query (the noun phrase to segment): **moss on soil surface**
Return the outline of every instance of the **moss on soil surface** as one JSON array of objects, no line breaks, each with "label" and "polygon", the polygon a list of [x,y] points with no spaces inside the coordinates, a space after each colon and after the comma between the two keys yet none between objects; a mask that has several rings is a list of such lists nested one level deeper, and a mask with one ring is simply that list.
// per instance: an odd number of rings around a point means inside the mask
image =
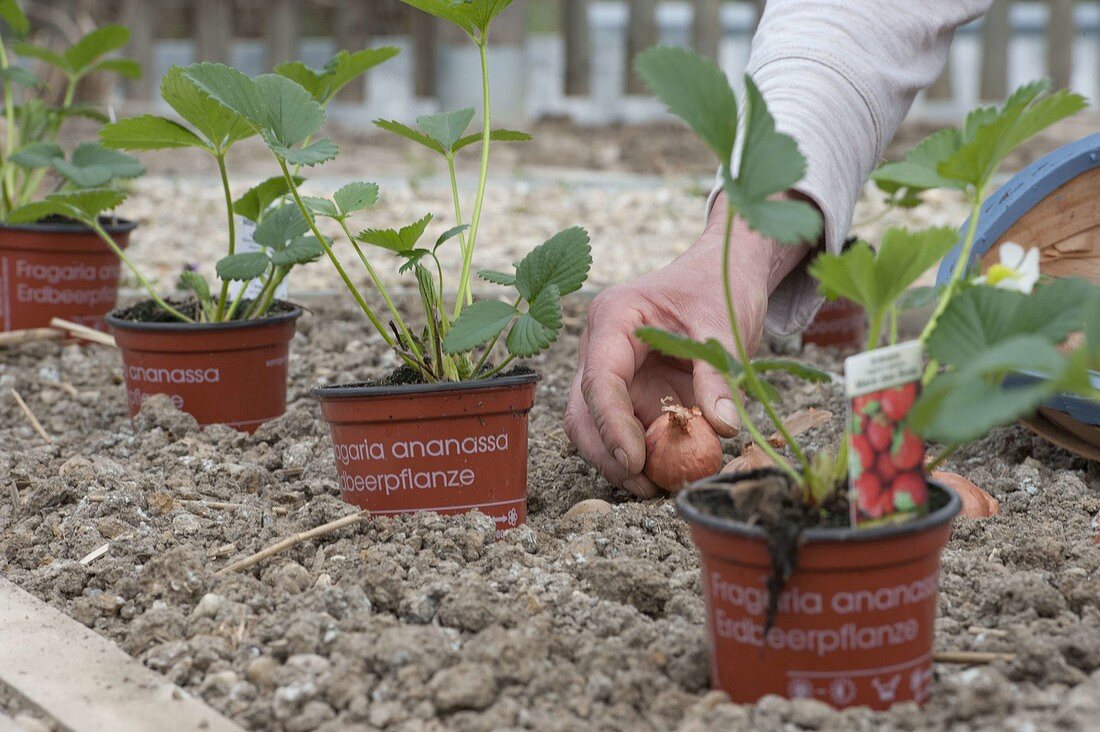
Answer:
[{"label": "moss on soil surface", "polygon": [[[702,596],[696,554],[670,500],[634,501],[611,488],[571,450],[561,426],[583,312],[571,308],[562,342],[551,357],[532,363],[544,376],[532,416],[530,523],[493,542],[494,524],[484,516],[379,518],[296,548],[237,576],[215,577],[214,571],[281,538],[353,512],[338,498],[330,439],[308,390],[318,383],[338,384],[377,378],[397,365],[349,308],[328,304],[303,317],[292,350],[288,414],[249,437],[218,426],[202,430],[162,399],[150,401],[133,427],[128,419],[116,351],[44,342],[0,353],[0,386],[20,391],[56,441],[48,447],[31,431],[12,400],[0,398],[0,573],[89,626],[248,728],[265,730],[712,729],[1093,729],[1100,716],[1100,554],[1092,522],[1100,507],[1100,471],[1017,428],[1004,429],[959,454],[951,463],[1001,501],[1003,515],[984,521],[960,520],[944,556],[937,649],[1016,652],[1016,661],[977,668],[937,666],[932,703],[922,712],[908,705],[883,714],[832,711],[816,702],[768,698],[753,707],[735,706],[710,691]],[[839,391],[782,381],[785,412],[812,405],[843,413]],[[568,509],[586,498],[607,501],[606,510],[566,517]],[[838,371],[840,357],[811,350],[815,364]],[[108,541],[109,552],[85,568],[78,560]],[[840,428],[837,423],[809,437],[811,450]],[[211,508],[201,500],[239,504],[239,508]]]}]

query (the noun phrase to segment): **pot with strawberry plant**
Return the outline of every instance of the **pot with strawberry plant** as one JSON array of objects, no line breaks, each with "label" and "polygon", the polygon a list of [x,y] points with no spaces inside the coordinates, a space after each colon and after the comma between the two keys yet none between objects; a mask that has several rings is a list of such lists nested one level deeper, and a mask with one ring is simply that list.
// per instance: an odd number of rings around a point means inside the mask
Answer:
[{"label": "pot with strawberry plant", "polygon": [[[764,376],[776,372],[825,384],[831,376],[803,364],[780,359],[750,359],[739,328],[727,276],[723,276],[734,354],[716,340],[702,342],[655,329],[640,329],[638,339],[668,356],[710,364],[725,376],[745,430],[771,467],[706,479],[678,493],[677,502],[700,552],[709,623],[713,683],[742,703],[770,694],[816,698],[840,707],[863,704],[880,709],[905,701],[925,702],[929,696],[940,557],[961,502],[954,491],[926,475],[924,439],[945,445],[927,467],[936,467],[960,445],[1037,408],[1053,393],[1065,392],[1096,401],[1100,395],[1088,378],[1088,365],[1100,358],[1100,290],[1083,282],[1062,280],[1025,292],[989,287],[961,264],[947,285],[931,294],[936,313],[918,339],[900,343],[896,317],[907,289],[957,243],[952,228],[889,229],[877,250],[861,242],[842,253],[819,256],[810,268],[828,297],[847,297],[867,310],[870,326],[866,352],[847,359],[845,383],[850,412],[843,443],[810,455],[776,414],[780,395]],[[736,215],[758,232],[784,243],[814,241],[820,230],[819,216],[805,203],[772,198],[798,183],[806,165],[793,140],[779,133],[752,78],[745,78],[744,115],[739,134],[737,98],[717,65],[681,49],[657,48],[640,55],[637,69],[650,88],[698,133],[718,157],[729,203],[723,275],[731,268],[729,230]],[[900,186],[929,188],[945,181],[968,194],[974,208],[960,261],[965,262],[982,198],[997,167],[1015,146],[1084,105],[1078,96],[1035,85],[1022,88],[1002,107],[974,111],[963,129],[939,132],[910,153]],[[756,400],[790,452],[787,459],[766,439],[759,419],[746,408],[742,393]],[[1042,380],[1024,387],[1005,377],[1019,370],[1042,374]],[[1077,348],[1064,354],[1057,346],[1074,330],[1088,334]],[[728,169],[736,147],[740,167]]]},{"label": "pot with strawberry plant", "polygon": [[[68,155],[56,142],[66,121],[76,116],[103,122],[107,119],[93,106],[73,101],[82,81],[96,74],[116,73],[133,79],[141,75],[140,66],[133,60],[106,56],[127,45],[131,33],[121,26],[106,26],[92,31],[61,53],[25,41],[31,27],[17,0],[0,0],[0,16],[10,38],[0,39],[0,82],[4,98],[5,131],[0,142],[0,245],[0,331],[46,327],[55,316],[102,329],[104,315],[115,306],[120,260],[86,225],[63,216],[15,222],[8,217],[12,211],[39,198],[43,185],[49,183],[55,190],[67,192],[113,185],[116,181],[136,177],[144,171],[133,157],[87,142],[80,144]],[[100,223],[123,248],[136,224],[106,213]],[[27,68],[26,61],[41,61],[52,71],[50,78],[64,78],[64,91],[53,88]]]},{"label": "pot with strawberry plant", "polygon": [[[453,184],[454,222],[440,236],[425,237],[433,218],[430,213],[403,228],[353,230],[352,215],[376,201],[378,187],[369,183],[351,183],[327,198],[302,195],[292,167],[319,164],[336,157],[336,147],[328,140],[307,140],[312,129],[286,129],[264,100],[280,99],[284,108],[297,109],[309,102],[305,90],[246,76],[226,66],[203,64],[187,73],[210,96],[250,121],[276,157],[292,199],[372,327],[403,362],[400,369],[378,382],[316,388],[324,418],[331,426],[340,488],[344,499],[380,515],[430,510],[449,514],[479,509],[495,518],[499,533],[526,520],[527,415],[533,403],[537,375],[514,362],[542,353],[555,341],[562,326],[561,298],[580,289],[592,264],[588,235],[577,227],[559,233],[526,255],[511,272],[479,271],[480,278],[506,289],[507,299],[473,300],[473,259],[486,197],[491,142],[529,139],[521,133],[492,129],[487,66],[489,27],[510,0],[476,0],[460,3],[437,0],[408,0],[409,4],[460,26],[474,42],[482,59],[483,120],[481,134],[465,135],[476,110],[467,109],[418,118],[416,129],[396,122],[379,122],[380,126],[426,146],[446,159]],[[414,322],[399,311],[379,273],[383,257],[394,260],[418,292],[423,315]],[[480,171],[472,216],[465,222],[455,172],[457,153],[480,145]],[[349,248],[362,266],[385,309],[378,313],[353,281],[341,259]],[[318,220],[329,219],[344,234],[339,245],[321,237]]]},{"label": "pot with strawberry plant", "polygon": [[[249,432],[285,412],[289,347],[301,309],[276,298],[277,290],[295,266],[317,260],[324,250],[295,204],[284,200],[289,189],[282,175],[260,183],[236,200],[232,198],[227,160],[234,145],[258,133],[250,122],[206,95],[180,67],[173,67],[162,81],[161,96],[183,121],[150,115],[127,118],[104,127],[100,140],[106,148],[138,151],[193,148],[208,154],[216,165],[225,203],[228,254],[215,267],[222,284],[215,290],[199,272],[184,272],[180,278],[192,296],[180,302],[162,298],[97,217],[123,202],[123,193],[105,190],[50,194],[44,200],[13,211],[10,220],[30,220],[47,215],[65,216],[89,227],[129,268],[150,299],[110,314],[107,320],[122,352],[124,375],[132,415],[137,412],[143,400],[154,394],[167,394],[177,407],[194,415],[200,424],[221,423]],[[280,133],[316,134],[325,120],[324,106],[344,84],[397,53],[391,48],[339,54],[321,72],[293,63],[279,69],[312,85],[316,98],[283,74],[261,77],[274,89],[290,87],[304,94],[303,104],[280,118]],[[245,221],[251,230],[251,251],[238,250],[240,222]],[[258,282],[253,296],[243,285],[232,291],[231,283]],[[278,97],[263,100],[278,106]]]}]

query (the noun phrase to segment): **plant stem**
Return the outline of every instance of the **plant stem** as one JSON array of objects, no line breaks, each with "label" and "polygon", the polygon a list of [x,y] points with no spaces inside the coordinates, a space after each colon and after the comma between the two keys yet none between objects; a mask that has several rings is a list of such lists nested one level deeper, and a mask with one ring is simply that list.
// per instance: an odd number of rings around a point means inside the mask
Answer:
[{"label": "plant stem", "polygon": [[[219,149],[215,156],[217,161],[226,203],[228,224],[228,252],[230,256],[235,254],[236,242],[236,228],[232,197],[226,164],[226,153]],[[226,305],[229,294],[229,280],[223,280],[216,313],[215,322],[222,322],[226,312]]]},{"label": "plant stem", "polygon": [[483,110],[482,151],[478,190],[469,234],[463,258],[463,265],[460,279],[458,296],[452,320],[457,320],[465,303],[472,302],[472,294],[470,286],[470,269],[484,204],[487,182],[491,137],[491,105],[487,46],[489,41],[486,34],[477,41],[480,55],[482,75]]},{"label": "plant stem", "polygon": [[[423,357],[403,319],[384,285],[366,256],[348,227],[345,221],[339,220],[342,230],[348,238],[378,291],[382,297],[394,321],[405,340],[418,359],[422,361]],[[384,333],[383,337],[389,335]],[[391,346],[396,344],[390,342]]]},{"label": "plant stem", "polygon": [[185,323],[194,323],[194,320],[176,310],[161,299],[149,282],[133,264],[113,239],[102,227],[96,219],[92,218],[84,222],[105,242],[134,275],[140,284],[148,293],[153,301],[166,312]]},{"label": "plant stem", "polygon": [[230,322],[233,320],[236,313],[244,298],[244,296],[247,290],[247,283],[242,283],[242,285],[233,301],[232,305],[221,322]]},{"label": "plant stem", "polygon": [[755,444],[772,460],[776,467],[788,473],[795,481],[797,485],[803,485],[804,477],[785,459],[774,449],[753,421],[745,406],[738,385],[728,374],[724,374],[731,392],[732,400],[739,415],[743,426],[749,434]]},{"label": "plant stem", "polygon": [[980,187],[975,190],[971,205],[971,211],[968,229],[960,255],[946,289],[941,297],[933,314],[920,335],[919,339],[922,344],[926,344],[929,337],[934,330],[939,318],[945,311],[958,288],[963,276],[970,268],[970,258],[976,233],[982,203],[984,196],[984,188]]},{"label": "plant stem", "polygon": [[[761,396],[760,401],[766,413],[805,471],[809,473],[812,468],[808,459],[788,431],[782,420],[767,399],[763,397],[763,391],[760,385],[759,378],[754,369],[740,330],[730,282],[731,272],[731,244],[733,223],[736,212],[731,201],[728,205],[724,231],[722,269],[723,289],[727,312],[739,359],[748,385],[753,391]],[[761,434],[757,442],[761,448],[770,447]],[[802,486],[804,478],[795,472],[797,484]]]},{"label": "plant stem", "polygon": [[395,343],[353,283],[325,238],[318,229],[314,218],[304,203],[287,166],[285,161],[279,157],[278,161],[293,198],[307,222],[312,232],[325,251],[344,283],[375,328],[391,348]]},{"label": "plant stem", "polygon": [[871,319],[871,326],[865,350],[869,351],[877,348],[881,338],[881,332],[883,324],[883,314],[876,314]]},{"label": "plant stem", "polygon": [[[5,108],[5,119],[7,128],[6,149],[4,156],[5,160],[15,152],[17,128],[15,121],[14,104],[14,96],[11,84],[11,80],[5,77],[3,81],[3,89]],[[11,197],[11,190],[14,186],[14,170],[5,164],[3,172],[3,194],[6,211],[10,211],[14,208],[16,203]],[[7,71],[10,67],[10,62],[5,42],[0,37],[0,69]]]},{"label": "plant stem", "polygon": [[896,345],[899,337],[898,323],[899,319],[898,309],[895,307],[890,308],[890,332],[889,336],[890,340],[889,345]]},{"label": "plant stem", "polygon": [[280,269],[273,266],[270,274],[264,282],[260,291],[250,305],[243,319],[248,320],[257,317],[259,309],[263,306],[264,301],[273,293],[274,289],[278,285],[277,276]]},{"label": "plant stem", "polygon": [[[461,204],[456,174],[455,160],[453,152],[448,152],[446,155],[450,179],[453,203],[456,219],[455,225],[461,227],[463,224],[463,218],[461,208]],[[464,262],[466,257],[467,243],[465,233],[461,232],[458,237]],[[442,299],[442,290],[440,295]]]},{"label": "plant stem", "polygon": [[[71,108],[79,79],[69,77],[62,105],[56,119],[51,124],[43,140],[47,142],[55,142],[65,118],[66,112]],[[20,189],[19,195],[22,200],[33,198],[46,175],[47,170],[43,168],[38,168],[28,175]]]}]

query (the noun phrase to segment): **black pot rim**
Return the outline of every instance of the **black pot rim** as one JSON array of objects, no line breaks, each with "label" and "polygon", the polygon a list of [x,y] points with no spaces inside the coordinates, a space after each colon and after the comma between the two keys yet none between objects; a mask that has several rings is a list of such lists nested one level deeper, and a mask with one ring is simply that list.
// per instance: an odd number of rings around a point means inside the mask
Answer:
[{"label": "black pot rim", "polygon": [[413,384],[386,386],[318,386],[311,389],[310,395],[318,399],[338,399],[375,398],[416,394],[426,394],[445,393],[457,391],[474,391],[484,389],[524,385],[538,382],[542,377],[536,372],[462,382],[443,382],[431,384]]},{"label": "black pot rim", "polygon": [[243,320],[221,323],[148,322],[123,320],[115,315],[118,310],[113,311],[106,316],[105,320],[111,328],[136,332],[219,332],[277,325],[296,320],[303,314],[303,309],[299,306],[281,301],[275,301],[293,307],[291,311],[259,319]]},{"label": "black pot rim", "polygon": [[[0,222],[0,229],[48,234],[70,234],[92,232],[90,228],[79,222],[65,223],[37,223],[13,225]],[[120,218],[100,217],[100,221],[107,233],[113,235],[131,232],[138,226],[138,221]]]},{"label": "black pot rim", "polygon": [[[895,538],[918,533],[949,523],[962,509],[961,500],[955,491],[938,481],[928,478],[927,483],[933,489],[948,494],[948,503],[935,511],[913,521],[864,529],[831,527],[827,528],[816,527],[804,530],[801,535],[801,542],[834,543],[848,543],[870,541],[887,538]],[[719,485],[730,484],[768,474],[779,473],[773,467],[737,474],[711,476],[695,483],[681,491],[677,496],[676,503],[680,515],[690,523],[697,523],[711,530],[744,538],[766,540],[767,536],[763,528],[727,519],[721,519],[704,513],[690,503],[689,498],[692,494],[712,489]]]}]

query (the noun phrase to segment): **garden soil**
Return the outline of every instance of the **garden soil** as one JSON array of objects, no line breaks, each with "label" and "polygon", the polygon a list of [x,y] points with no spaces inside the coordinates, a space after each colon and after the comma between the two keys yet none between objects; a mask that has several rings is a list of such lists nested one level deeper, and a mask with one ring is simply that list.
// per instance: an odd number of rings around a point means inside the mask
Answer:
[{"label": "garden soil", "polygon": [[[817,701],[766,698],[754,706],[737,706],[709,688],[704,609],[696,553],[670,499],[637,501],[610,487],[571,448],[561,427],[584,307],[572,307],[558,349],[535,364],[544,374],[532,420],[529,523],[494,542],[494,522],[479,514],[447,519],[434,515],[373,519],[285,552],[236,575],[216,576],[215,571],[280,539],[354,512],[338,496],[330,439],[309,387],[378,378],[396,364],[353,311],[321,301],[302,320],[291,350],[289,413],[250,436],[220,427],[202,428],[163,399],[150,400],[133,424],[128,418],[116,351],[45,342],[0,353],[0,574],[93,629],[250,730],[621,730],[1096,729],[1100,719],[1100,554],[1094,517],[1100,509],[1100,469],[1038,440],[1020,427],[1002,429],[956,456],[950,466],[988,489],[1001,503],[1003,514],[984,521],[959,520],[944,558],[936,649],[1012,652],[1016,660],[977,667],[937,665],[933,699],[923,711],[907,704],[887,713],[832,710]],[[779,379],[786,412],[810,406],[843,412],[839,386],[813,387]],[[48,446],[31,429],[7,391],[19,391],[55,441]],[[839,420],[808,436],[811,450],[839,434]],[[812,362],[836,372],[840,356],[809,348]],[[26,712],[0,691],[0,710]],[[83,565],[80,560],[106,543],[106,554]]]}]

